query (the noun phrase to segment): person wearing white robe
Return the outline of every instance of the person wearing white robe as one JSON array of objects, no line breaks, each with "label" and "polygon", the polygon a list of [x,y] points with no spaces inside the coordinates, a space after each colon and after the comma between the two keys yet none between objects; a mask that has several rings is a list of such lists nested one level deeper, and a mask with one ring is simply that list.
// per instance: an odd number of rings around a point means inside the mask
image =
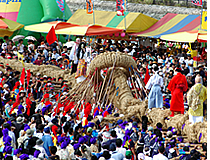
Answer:
[{"label": "person wearing white robe", "polygon": [[162,108],[163,106],[163,97],[161,89],[162,86],[163,88],[163,78],[159,75],[158,74],[158,67],[156,67],[158,66],[154,67],[155,74],[152,76],[150,78],[146,85],[146,89],[149,90],[150,90],[148,97],[148,107],[151,112],[151,108]]}]

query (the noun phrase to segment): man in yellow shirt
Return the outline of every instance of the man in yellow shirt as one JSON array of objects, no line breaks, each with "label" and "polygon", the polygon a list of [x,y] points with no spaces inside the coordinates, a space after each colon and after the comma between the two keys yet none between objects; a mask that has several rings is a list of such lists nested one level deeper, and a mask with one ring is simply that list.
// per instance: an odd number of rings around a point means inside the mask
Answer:
[{"label": "man in yellow shirt", "polygon": [[[201,84],[201,78],[200,76],[196,76],[195,80],[195,84],[196,85],[192,86],[187,95],[187,99],[189,107],[190,107],[188,112],[189,116],[189,121],[193,124],[197,122],[203,122],[203,103],[207,98],[207,88]],[[200,101],[200,105],[197,105],[196,107],[196,103],[193,102],[195,102],[196,96],[199,96]]]}]

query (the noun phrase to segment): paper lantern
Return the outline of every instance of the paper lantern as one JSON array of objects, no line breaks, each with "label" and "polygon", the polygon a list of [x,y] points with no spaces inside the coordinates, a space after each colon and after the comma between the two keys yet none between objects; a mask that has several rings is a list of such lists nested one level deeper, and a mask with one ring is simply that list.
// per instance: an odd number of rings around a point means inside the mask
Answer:
[{"label": "paper lantern", "polygon": [[114,36],[112,35],[114,34],[109,34],[110,37]]},{"label": "paper lantern", "polygon": [[125,33],[123,31],[121,34],[121,37],[125,37]]},{"label": "paper lantern", "polygon": [[118,37],[119,35],[119,33],[115,33],[115,37]]}]

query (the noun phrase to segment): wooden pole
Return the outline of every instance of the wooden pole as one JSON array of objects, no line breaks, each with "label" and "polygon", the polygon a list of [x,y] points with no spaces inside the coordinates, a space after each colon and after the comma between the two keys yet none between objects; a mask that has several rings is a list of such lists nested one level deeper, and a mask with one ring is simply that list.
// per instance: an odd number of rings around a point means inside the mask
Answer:
[{"label": "wooden pole", "polygon": [[91,78],[88,84],[88,86],[83,93],[82,97],[79,101],[79,104],[78,102],[75,108],[75,112],[76,111],[84,97],[86,93],[88,88],[89,88],[89,86],[92,81],[94,76],[97,69],[97,67]]},{"label": "wooden pole", "polygon": [[100,101],[102,94],[102,92],[106,81],[108,70],[107,72],[104,79],[101,89],[100,94],[96,105],[97,107],[100,103]]},{"label": "wooden pole", "polygon": [[[113,64],[113,67],[111,72],[110,75],[107,86],[105,93],[107,93],[107,90],[109,85],[111,81],[112,75],[115,68],[116,61],[117,57],[117,53],[116,51],[115,60]],[[107,70],[107,72],[108,72],[108,71]],[[103,100],[104,102],[104,99]],[[101,107],[100,106],[100,108],[101,108]]]},{"label": "wooden pole", "polygon": [[134,72],[139,78],[142,85],[144,91],[146,95],[146,98],[148,96],[147,91],[145,87],[145,85],[138,72],[137,73],[137,69],[134,69],[132,65],[131,66]]},{"label": "wooden pole", "polygon": [[133,84],[136,95],[136,98],[139,99],[138,93],[137,92],[136,87],[132,78],[132,75],[130,67],[129,66],[129,71],[131,79],[131,81]]}]

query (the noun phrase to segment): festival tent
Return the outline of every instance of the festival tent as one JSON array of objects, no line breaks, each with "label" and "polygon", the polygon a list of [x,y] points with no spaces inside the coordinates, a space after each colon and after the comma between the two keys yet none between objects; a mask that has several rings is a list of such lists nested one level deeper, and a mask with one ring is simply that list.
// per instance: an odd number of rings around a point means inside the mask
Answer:
[{"label": "festival tent", "polygon": [[161,36],[160,39],[171,41],[182,42],[195,42],[195,40],[199,39],[205,41],[207,41],[207,33],[206,31],[192,30],[193,31],[182,32],[174,33]]},{"label": "festival tent", "polygon": [[199,15],[193,15],[181,14],[167,13],[165,16],[152,26],[148,29],[144,31],[136,33],[130,34],[132,35],[146,37],[155,38],[159,38],[162,36],[175,33],[182,32],[187,32],[195,30],[198,30],[200,27],[201,16]]},{"label": "festival tent", "polygon": [[0,37],[9,36],[10,36],[14,33],[13,32],[23,27],[24,25],[21,24],[11,20],[4,18],[0,16]]},{"label": "festival tent", "polygon": [[42,23],[26,26],[23,28],[26,30],[37,32],[41,32],[48,33],[48,32],[51,28],[52,26],[56,29],[54,30],[61,29],[69,27],[78,26],[78,25],[65,22],[57,21],[53,21],[51,22]]},{"label": "festival tent", "polygon": [[207,31],[200,31],[198,34],[197,40],[199,41],[197,42],[207,42]]},{"label": "festival tent", "polygon": [[123,29],[119,29],[115,28],[105,27],[98,25],[81,25],[83,26],[78,26],[72,27],[61,29],[55,31],[56,34],[60,34],[75,35],[89,36],[102,35],[106,35],[115,33],[119,33],[123,31]]},{"label": "festival tent", "polygon": [[126,29],[126,32],[138,32],[143,31],[147,29],[157,22],[158,20],[155,19],[141,13],[127,12],[125,12],[125,16],[117,16],[117,14],[116,12],[106,11],[102,11],[94,10],[94,15],[92,14],[87,14],[85,9],[78,9],[70,18],[67,22],[75,24],[83,25],[94,24],[94,22],[95,20],[95,24],[101,25],[101,26],[114,28],[121,29]]}]

